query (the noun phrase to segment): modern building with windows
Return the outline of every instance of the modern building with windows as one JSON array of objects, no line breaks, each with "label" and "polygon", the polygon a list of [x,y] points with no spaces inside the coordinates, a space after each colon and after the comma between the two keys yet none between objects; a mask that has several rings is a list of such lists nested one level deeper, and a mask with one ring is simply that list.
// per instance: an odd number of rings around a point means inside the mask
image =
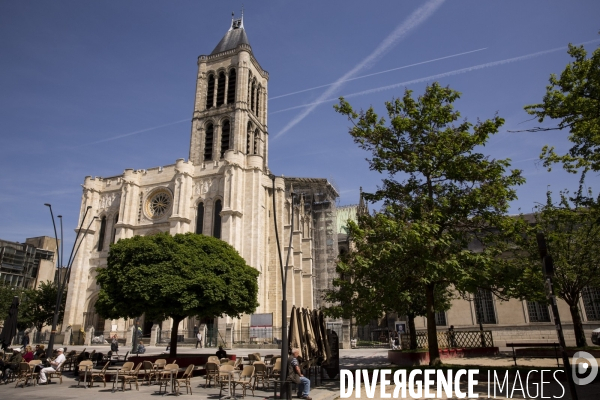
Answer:
[{"label": "modern building with windows", "polygon": [[[110,245],[120,239],[163,232],[174,234],[192,232],[220,238],[234,247],[248,264],[259,271],[259,308],[255,314],[271,314],[276,328],[281,320],[281,280],[274,226],[273,199],[276,205],[279,240],[283,255],[287,254],[292,214],[295,219],[288,277],[287,300],[288,310],[282,310],[288,316],[292,306],[314,308],[318,303],[316,286],[327,281],[326,273],[335,269],[337,250],[335,242],[335,200],[339,193],[326,178],[308,178],[274,177],[268,165],[269,139],[267,124],[268,74],[255,58],[243,24],[243,19],[232,19],[230,28],[211,53],[199,56],[191,127],[189,159],[179,159],[172,165],[143,169],[127,169],[121,174],[109,177],[85,177],[79,219],[83,218],[86,208],[91,207],[89,215],[98,217],[89,229],[73,265],[63,326],[84,328],[94,327],[96,334],[127,331],[134,322],[121,320],[106,321],[97,315],[94,308],[99,290],[95,277],[97,269],[105,267]],[[223,340],[229,344],[243,327],[251,327],[251,315],[240,319],[224,318],[214,321],[184,320],[178,329],[192,338],[194,326],[203,324],[216,326]],[[144,334],[148,333],[154,321],[145,321],[141,315]],[[297,194],[295,209],[291,207],[291,188]],[[164,331],[170,329],[170,321],[164,321],[161,326]]]},{"label": "modern building with windows", "polygon": [[0,240],[0,281],[14,287],[29,288],[37,288],[42,281],[55,281],[56,265],[55,257],[57,245],[56,239],[45,236],[40,237],[28,238],[22,243]]}]

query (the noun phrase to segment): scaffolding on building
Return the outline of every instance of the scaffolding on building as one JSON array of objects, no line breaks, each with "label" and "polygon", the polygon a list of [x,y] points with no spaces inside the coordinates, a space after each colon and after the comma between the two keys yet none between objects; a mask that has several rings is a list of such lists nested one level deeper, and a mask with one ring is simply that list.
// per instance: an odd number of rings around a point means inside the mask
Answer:
[{"label": "scaffolding on building", "polygon": [[332,288],[332,282],[336,274],[336,263],[338,255],[337,234],[337,221],[336,200],[339,196],[339,192],[332,182],[324,178],[293,178],[285,177],[286,190],[289,194],[291,188],[303,201],[305,215],[310,215],[312,219],[313,257],[313,282],[314,304],[315,308],[320,308],[324,303],[323,296],[325,290]]}]

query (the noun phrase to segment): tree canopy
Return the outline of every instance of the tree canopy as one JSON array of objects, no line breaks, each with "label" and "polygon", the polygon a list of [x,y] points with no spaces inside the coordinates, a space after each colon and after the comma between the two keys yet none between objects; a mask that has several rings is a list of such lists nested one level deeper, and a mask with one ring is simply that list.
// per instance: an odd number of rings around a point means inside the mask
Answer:
[{"label": "tree canopy", "polygon": [[[340,278],[333,279],[333,289],[326,291],[326,300],[332,304],[324,312],[336,318],[355,318],[359,324],[366,324],[370,320],[379,318],[383,313],[393,312],[408,317],[411,349],[416,349],[415,316],[426,316],[426,305],[425,288],[418,269],[419,265],[418,253],[412,252],[416,249],[411,245],[412,241],[409,235],[415,232],[405,230],[402,222],[385,213],[378,213],[372,216],[367,214],[358,216],[358,224],[353,221],[348,221],[348,233],[353,245],[353,250],[341,256],[336,268]],[[435,289],[434,298],[435,311],[449,310],[452,293],[447,286],[438,285]]]},{"label": "tree canopy", "polygon": [[[19,327],[30,327],[35,326],[40,332],[44,325],[51,325],[53,321],[54,311],[55,311],[58,291],[57,285],[50,281],[40,283],[36,289],[25,290],[20,307],[19,318]],[[58,317],[59,322],[63,318],[66,301],[66,289],[62,297],[61,306],[59,310]]]},{"label": "tree canopy", "polygon": [[191,316],[214,317],[224,316],[238,317],[243,313],[253,313],[258,305],[257,299],[258,289],[258,271],[248,265],[232,246],[221,240],[212,237],[190,233],[171,236],[168,232],[144,237],[139,236],[120,240],[111,246],[106,267],[98,269],[97,280],[101,287],[96,307],[97,312],[105,318],[135,318],[145,313],[146,318],[158,321],[173,318],[170,351],[173,357],[176,353],[178,324],[185,318]]},{"label": "tree canopy", "polygon": [[550,77],[542,103],[525,106],[525,110],[530,114],[535,116],[541,124],[546,118],[558,120],[558,124],[553,127],[537,127],[528,131],[542,131],[567,129],[569,133],[569,139],[573,144],[566,154],[556,154],[554,146],[544,146],[540,158],[544,159],[544,164],[549,170],[554,163],[561,163],[566,170],[573,173],[580,169],[596,171],[600,171],[600,48],[596,49],[588,59],[587,53],[583,46],[577,46],[569,45],[568,53],[573,59],[558,78],[554,73]]},{"label": "tree canopy", "polygon": [[[510,264],[500,256],[506,248],[506,240],[501,236],[513,231],[514,220],[506,216],[509,202],[516,198],[515,186],[525,183],[520,170],[508,171],[510,160],[494,160],[477,151],[505,122],[499,116],[473,124],[465,120],[457,123],[461,115],[452,105],[461,93],[435,83],[427,87],[423,95],[415,99],[410,90],[406,90],[403,98],[386,103],[388,122],[378,116],[372,107],[365,112],[358,113],[342,98],[336,110],[349,118],[353,125],[349,131],[356,143],[372,155],[368,160],[370,169],[386,175],[376,193],[366,193],[364,198],[370,201],[382,201],[386,212],[398,222],[397,243],[414,259],[405,266],[419,273],[418,278],[425,290],[427,306],[427,323],[430,357],[433,363],[439,362],[435,316],[435,299],[436,287],[447,288],[451,286],[458,291],[473,292],[480,286],[508,294],[514,277],[506,267]],[[467,250],[473,242],[484,244],[479,251]],[[400,263],[395,266],[401,269],[404,264]]]}]

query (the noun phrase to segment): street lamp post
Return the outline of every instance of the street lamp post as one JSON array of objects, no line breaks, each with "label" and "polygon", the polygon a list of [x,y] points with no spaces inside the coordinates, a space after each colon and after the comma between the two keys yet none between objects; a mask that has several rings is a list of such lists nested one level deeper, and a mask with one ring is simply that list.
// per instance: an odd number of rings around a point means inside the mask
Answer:
[{"label": "street lamp post", "polygon": [[52,354],[53,350],[56,332],[56,327],[58,323],[58,318],[64,290],[68,281],[73,261],[92,223],[98,217],[93,217],[83,235],[78,245],[77,242],[80,232],[89,210],[93,207],[89,206],[87,207],[77,232],[76,236],[66,268],[63,280],[61,277],[61,260],[64,261],[63,246],[62,216],[58,216],[61,222],[61,245],[59,251],[58,238],[55,221],[52,210],[52,206],[45,202],[45,206],[49,207],[53,224],[56,242],[57,264],[57,272],[58,272],[56,280],[57,290],[57,295],[54,312],[50,337],[47,350],[48,354]]},{"label": "street lamp post", "polygon": [[550,303],[554,318],[558,338],[561,349],[563,362],[572,399],[574,400],[578,400],[573,374],[568,355],[566,351],[566,345],[563,333],[562,326],[558,310],[552,279],[554,275],[554,269],[553,260],[550,254],[548,254],[547,246],[544,234],[539,231],[536,235],[537,244],[542,263],[542,270],[544,275],[545,287],[547,298]]},{"label": "street lamp post", "polygon": [[276,215],[275,182],[275,175],[270,175],[272,181],[273,195],[273,209],[275,232],[278,253],[280,266],[282,289],[282,304],[281,309],[282,319],[281,323],[282,327],[281,369],[281,385],[280,398],[285,386],[287,378],[287,369],[289,346],[287,335],[287,302],[286,298],[287,278],[287,274],[292,243],[294,224],[294,195],[293,188],[290,188],[291,200],[291,219],[290,236],[285,268],[284,269],[283,265],[279,240]]}]

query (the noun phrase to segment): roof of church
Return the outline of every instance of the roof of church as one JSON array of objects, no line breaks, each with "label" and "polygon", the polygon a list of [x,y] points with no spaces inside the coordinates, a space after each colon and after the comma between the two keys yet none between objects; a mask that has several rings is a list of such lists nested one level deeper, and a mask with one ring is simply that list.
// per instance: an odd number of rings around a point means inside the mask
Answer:
[{"label": "roof of church", "polygon": [[250,44],[243,25],[243,14],[242,18],[236,20],[232,19],[232,23],[230,28],[225,35],[217,45],[210,55],[212,55],[237,48],[241,44],[245,44],[250,46]]}]

